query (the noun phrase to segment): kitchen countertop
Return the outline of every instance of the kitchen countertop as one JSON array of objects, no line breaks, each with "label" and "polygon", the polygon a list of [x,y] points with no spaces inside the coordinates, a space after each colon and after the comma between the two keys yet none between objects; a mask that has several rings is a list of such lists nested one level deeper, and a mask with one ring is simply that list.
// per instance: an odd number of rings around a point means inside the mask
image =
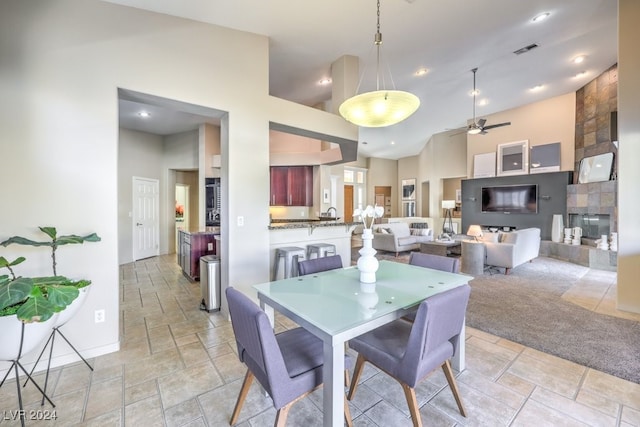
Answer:
[{"label": "kitchen countertop", "polygon": [[198,234],[214,234],[219,235],[220,233],[220,227],[210,226],[208,226],[203,228],[201,227],[194,227],[187,230],[183,229],[184,228],[179,228],[179,230],[191,235]]},{"label": "kitchen countertop", "polygon": [[292,220],[283,219],[279,220],[272,220],[272,221],[268,228],[270,230],[277,230],[290,229],[326,227],[347,226],[345,227],[354,226],[360,224],[360,222],[346,222],[339,220],[328,221],[312,220]]}]

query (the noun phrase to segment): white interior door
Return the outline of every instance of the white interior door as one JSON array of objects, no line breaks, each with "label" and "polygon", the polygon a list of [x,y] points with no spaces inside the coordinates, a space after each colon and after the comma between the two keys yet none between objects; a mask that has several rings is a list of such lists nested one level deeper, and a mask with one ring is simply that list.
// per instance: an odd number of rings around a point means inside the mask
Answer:
[{"label": "white interior door", "polygon": [[159,180],[151,179],[137,177],[133,177],[133,255],[133,261],[159,255]]}]

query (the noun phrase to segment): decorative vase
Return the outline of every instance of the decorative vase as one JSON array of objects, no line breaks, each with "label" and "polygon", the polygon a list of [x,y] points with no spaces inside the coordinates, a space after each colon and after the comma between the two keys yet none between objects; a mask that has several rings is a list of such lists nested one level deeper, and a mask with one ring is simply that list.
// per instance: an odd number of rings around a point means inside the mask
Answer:
[{"label": "decorative vase", "polygon": [[376,283],[376,272],[379,267],[379,262],[375,257],[376,251],[372,246],[373,234],[371,228],[364,228],[362,236],[363,243],[363,247],[359,250],[360,256],[357,262],[357,267],[360,272],[360,282],[365,283]]},{"label": "decorative vase", "polygon": [[563,230],[564,226],[563,221],[563,216],[560,214],[554,214],[552,219],[551,240],[554,242],[563,242]]}]

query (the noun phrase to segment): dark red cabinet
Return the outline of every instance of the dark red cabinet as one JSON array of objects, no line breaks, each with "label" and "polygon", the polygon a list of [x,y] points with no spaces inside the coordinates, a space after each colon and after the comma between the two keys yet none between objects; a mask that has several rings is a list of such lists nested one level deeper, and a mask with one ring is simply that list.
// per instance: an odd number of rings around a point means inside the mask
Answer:
[{"label": "dark red cabinet", "polygon": [[215,235],[210,233],[194,233],[182,232],[178,234],[182,235],[181,249],[179,256],[179,262],[183,270],[184,274],[193,280],[199,280],[200,274],[200,257],[207,255],[216,255],[216,246]]},{"label": "dark red cabinet", "polygon": [[313,166],[275,166],[271,168],[271,191],[270,206],[313,206]]}]

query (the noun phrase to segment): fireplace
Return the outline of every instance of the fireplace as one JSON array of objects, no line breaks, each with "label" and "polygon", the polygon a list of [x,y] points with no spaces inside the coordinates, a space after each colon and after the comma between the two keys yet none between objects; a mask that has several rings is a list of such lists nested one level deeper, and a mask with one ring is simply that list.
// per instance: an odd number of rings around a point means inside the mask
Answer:
[{"label": "fireplace", "polygon": [[595,246],[595,240],[600,239],[602,235],[608,235],[612,232],[617,232],[617,181],[606,181],[593,183],[569,185],[567,189],[567,227],[579,227],[583,230],[582,239],[582,244]]},{"label": "fireplace", "polygon": [[610,215],[606,214],[570,214],[568,216],[568,227],[580,227],[582,230],[582,237],[589,239],[599,239],[603,235],[609,235],[611,230],[610,223]]}]

